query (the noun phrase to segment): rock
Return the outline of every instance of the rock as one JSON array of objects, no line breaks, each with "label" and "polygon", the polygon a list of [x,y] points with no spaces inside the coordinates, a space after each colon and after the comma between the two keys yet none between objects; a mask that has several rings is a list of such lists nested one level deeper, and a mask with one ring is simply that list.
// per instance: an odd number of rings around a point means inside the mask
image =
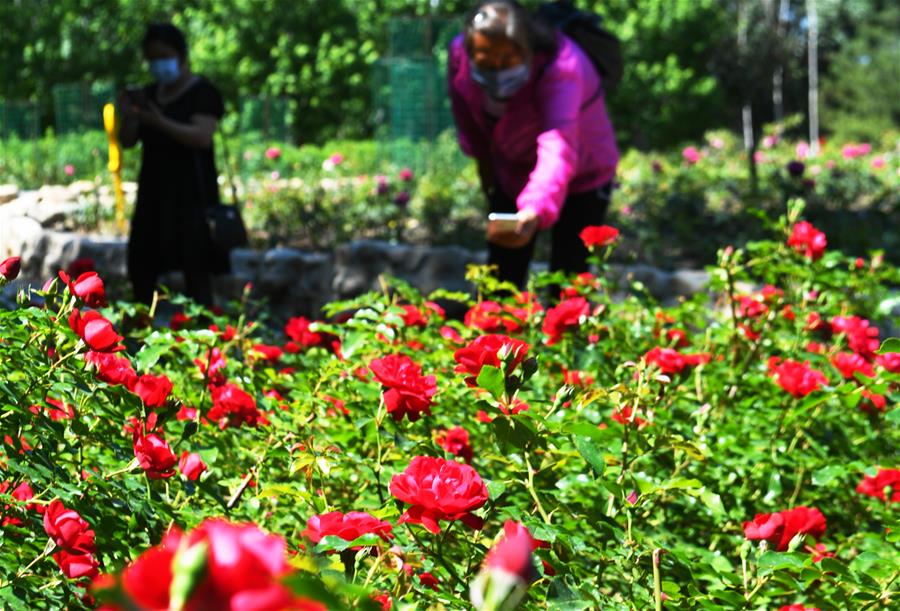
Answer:
[{"label": "rock", "polygon": [[670,288],[672,295],[688,297],[707,290],[709,283],[709,273],[703,270],[677,270],[671,274],[671,283]]},{"label": "rock", "polygon": [[94,181],[82,180],[76,180],[68,186],[68,191],[72,194],[73,198],[95,191],[97,189],[97,185]]},{"label": "rock", "polygon": [[70,191],[68,187],[63,185],[43,185],[38,191],[38,198],[41,203],[51,202],[70,202],[76,198]]},{"label": "rock", "polygon": [[635,282],[640,282],[653,297],[658,300],[663,300],[671,295],[671,274],[648,265],[637,264],[635,265],[610,265],[610,276],[624,289],[630,286]]},{"label": "rock", "polygon": [[19,189],[17,185],[13,184],[0,184],[0,204],[5,204],[14,201],[19,196]]}]

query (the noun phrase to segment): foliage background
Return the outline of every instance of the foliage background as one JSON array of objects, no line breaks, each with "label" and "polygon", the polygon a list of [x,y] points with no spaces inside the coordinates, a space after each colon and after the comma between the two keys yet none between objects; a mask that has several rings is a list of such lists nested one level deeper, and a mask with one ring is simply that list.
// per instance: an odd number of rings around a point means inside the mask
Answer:
[{"label": "foliage background", "polygon": [[[42,105],[45,125],[49,125],[53,84],[112,80],[121,85],[147,80],[138,45],[148,21],[170,19],[187,31],[194,68],[214,79],[233,103],[241,94],[285,95],[291,102],[296,141],[321,143],[332,137],[362,137],[372,135],[371,73],[375,61],[386,52],[387,24],[391,18],[415,15],[459,15],[473,4],[462,0],[191,0],[175,3],[160,0],[12,0],[0,4],[4,34],[0,42],[0,98],[37,101]],[[757,126],[777,117],[772,102],[772,75],[777,66],[784,67],[784,115],[806,110],[806,4],[797,0],[595,0],[578,4],[604,15],[605,25],[623,40],[628,77],[610,103],[621,143],[646,148],[670,145],[696,137],[713,127],[739,128],[741,104],[751,101]],[[824,131],[841,137],[872,138],[899,123],[900,95],[891,95],[890,87],[897,87],[899,12],[888,0],[819,0]],[[736,42],[738,27],[747,27],[749,46],[741,52]],[[787,6],[786,21],[778,28],[779,6]]]}]

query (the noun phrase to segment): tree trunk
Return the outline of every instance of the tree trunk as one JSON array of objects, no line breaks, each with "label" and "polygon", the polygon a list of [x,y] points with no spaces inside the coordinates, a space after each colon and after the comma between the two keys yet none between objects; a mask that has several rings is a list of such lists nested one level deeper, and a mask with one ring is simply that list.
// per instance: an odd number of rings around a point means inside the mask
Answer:
[{"label": "tree trunk", "polygon": [[810,154],[814,156],[819,153],[819,124],[818,91],[818,20],[816,0],[807,0],[808,36],[808,89]]},{"label": "tree trunk", "polygon": [[[753,119],[751,98],[752,84],[747,83],[743,86],[742,125],[744,150],[748,157],[748,163],[752,192],[757,193],[757,172],[755,154],[755,146],[753,126]],[[737,42],[739,54],[743,62],[746,57],[748,40],[748,6],[746,1],[739,3]]]},{"label": "tree trunk", "polygon": [[[783,121],[784,117],[783,91],[784,77],[784,65],[782,61],[779,61],[773,73],[773,112],[775,121],[779,123]],[[776,31],[779,41],[782,42],[786,34],[786,28],[789,16],[789,0],[780,0],[778,11],[776,18]]]}]

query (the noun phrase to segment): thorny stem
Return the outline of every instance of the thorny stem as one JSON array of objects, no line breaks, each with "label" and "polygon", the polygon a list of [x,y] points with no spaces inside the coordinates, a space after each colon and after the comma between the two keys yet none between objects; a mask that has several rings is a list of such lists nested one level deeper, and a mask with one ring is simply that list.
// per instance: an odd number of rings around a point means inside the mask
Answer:
[{"label": "thorny stem", "polygon": [[662,550],[659,548],[653,550],[652,555],[654,586],[654,591],[655,611],[662,611],[662,596],[661,585],[660,562],[660,555]]},{"label": "thorny stem", "polygon": [[529,460],[527,451],[526,450],[524,457],[527,469],[527,478],[526,487],[535,503],[538,511],[542,517],[545,523],[549,525],[551,523],[551,519],[545,510],[537,494],[534,484],[533,477],[535,472]]}]

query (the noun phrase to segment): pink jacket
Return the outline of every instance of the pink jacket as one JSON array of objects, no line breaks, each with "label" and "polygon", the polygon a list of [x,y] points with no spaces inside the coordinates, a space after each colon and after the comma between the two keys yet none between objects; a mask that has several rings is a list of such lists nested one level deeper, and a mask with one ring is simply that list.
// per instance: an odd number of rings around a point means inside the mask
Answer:
[{"label": "pink jacket", "polygon": [[532,209],[539,215],[542,230],[556,223],[567,194],[588,191],[609,182],[614,176],[619,156],[612,126],[606,112],[600,78],[589,57],[569,37],[559,34],[559,54],[554,58],[537,54],[532,63],[531,78],[509,101],[505,112],[490,134],[483,108],[484,92],[470,77],[469,62],[462,34],[451,42],[448,73],[449,89],[460,145],[465,154],[493,164],[500,187],[508,194],[515,195],[518,210]]}]

